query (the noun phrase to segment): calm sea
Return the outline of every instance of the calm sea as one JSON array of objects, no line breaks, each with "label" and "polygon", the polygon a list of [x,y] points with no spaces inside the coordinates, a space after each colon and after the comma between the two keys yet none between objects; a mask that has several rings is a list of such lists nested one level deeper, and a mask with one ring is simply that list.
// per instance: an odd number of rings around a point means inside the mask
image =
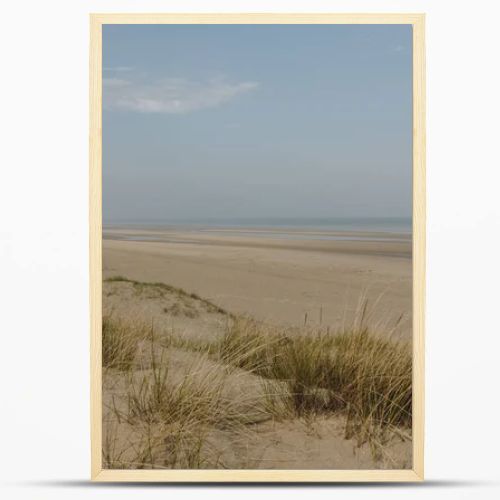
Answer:
[{"label": "calm sea", "polygon": [[[334,240],[358,240],[385,241],[389,239],[393,241],[408,241],[411,237],[412,227],[411,218],[366,218],[247,218],[201,219],[191,220],[187,219],[154,221],[115,222],[111,224],[104,224],[104,238],[119,239],[133,241],[179,241],[167,234],[161,235],[130,234],[129,232],[117,235],[116,230],[127,229],[173,230],[203,232],[228,236],[235,234],[242,236],[287,239]],[[112,234],[106,232],[107,228],[115,230]],[[357,233],[372,233],[370,234],[355,234]]]},{"label": "calm sea", "polygon": [[328,218],[217,218],[195,219],[176,219],[129,221],[117,221],[103,224],[108,227],[134,227],[169,228],[173,226],[190,227],[194,229],[205,228],[222,228],[235,229],[239,228],[286,229],[295,229],[333,231],[364,232],[382,232],[410,234],[412,230],[412,222],[411,217],[332,217]]}]

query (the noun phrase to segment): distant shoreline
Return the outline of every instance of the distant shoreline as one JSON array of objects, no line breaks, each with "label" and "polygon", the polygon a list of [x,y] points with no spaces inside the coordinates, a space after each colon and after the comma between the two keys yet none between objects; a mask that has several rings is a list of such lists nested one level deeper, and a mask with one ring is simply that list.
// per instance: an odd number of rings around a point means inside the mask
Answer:
[{"label": "distant shoreline", "polygon": [[385,233],[412,234],[412,217],[341,217],[319,218],[270,218],[227,218],[144,220],[129,221],[125,220],[104,220],[103,224],[104,228],[131,228],[160,229],[233,230],[254,230],[319,231]]},{"label": "distant shoreline", "polygon": [[411,243],[412,237],[411,232],[401,231],[349,229],[332,229],[325,227],[283,226],[233,226],[173,225],[163,226],[120,224],[104,225],[102,239],[124,241],[160,242],[179,243],[192,243],[194,238],[200,242],[205,242],[212,238],[228,241],[232,238],[247,240],[254,239],[280,241],[356,242],[395,243]]}]

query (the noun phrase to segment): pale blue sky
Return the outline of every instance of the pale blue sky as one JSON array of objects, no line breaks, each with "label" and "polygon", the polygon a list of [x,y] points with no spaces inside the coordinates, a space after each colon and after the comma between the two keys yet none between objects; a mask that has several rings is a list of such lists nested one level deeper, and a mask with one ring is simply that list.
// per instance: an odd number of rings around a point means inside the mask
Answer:
[{"label": "pale blue sky", "polygon": [[220,218],[305,217],[403,217],[411,215],[412,117],[411,25],[108,25],[103,27],[103,208],[104,222]]}]

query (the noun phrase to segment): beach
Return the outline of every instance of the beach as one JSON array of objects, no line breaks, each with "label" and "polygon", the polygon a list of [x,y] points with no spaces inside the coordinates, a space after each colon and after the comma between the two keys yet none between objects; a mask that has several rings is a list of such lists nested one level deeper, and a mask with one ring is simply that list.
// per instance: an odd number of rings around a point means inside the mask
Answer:
[{"label": "beach", "polygon": [[367,299],[371,325],[384,332],[391,331],[397,322],[399,335],[411,338],[412,269],[412,251],[411,236],[406,233],[363,231],[342,231],[319,228],[263,228],[161,227],[121,226],[104,228],[103,234],[103,277],[123,276],[129,279],[145,282],[162,282],[198,295],[234,313],[243,314],[270,323],[288,325],[320,325],[337,329],[352,322],[361,301]]},{"label": "beach", "polygon": [[343,469],[408,468],[411,464],[411,240],[408,233],[295,227],[227,227],[185,226],[155,227],[106,227],[103,232],[103,398],[104,463],[110,468],[129,468],[138,463],[147,468],[228,468]]}]

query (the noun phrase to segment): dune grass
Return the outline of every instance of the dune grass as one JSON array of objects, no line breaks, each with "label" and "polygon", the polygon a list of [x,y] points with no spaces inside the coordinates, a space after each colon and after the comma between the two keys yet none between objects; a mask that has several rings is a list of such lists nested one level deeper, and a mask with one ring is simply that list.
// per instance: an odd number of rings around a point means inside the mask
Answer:
[{"label": "dune grass", "polygon": [[[103,352],[111,353],[106,356],[108,370],[105,376],[112,378],[118,376],[125,386],[122,395],[115,398],[109,408],[112,418],[107,418],[105,422],[107,429],[103,443],[103,461],[106,468],[219,468],[225,466],[221,456],[222,452],[212,438],[214,431],[223,430],[231,434],[235,443],[249,433],[248,424],[253,423],[252,416],[244,410],[246,402],[243,393],[239,398],[227,397],[226,386],[229,370],[208,360],[208,354],[198,353],[182,375],[172,370],[168,352],[154,336],[154,328],[150,327],[146,335],[146,328],[128,329],[112,316],[106,316],[103,322]],[[129,436],[125,443],[119,443],[115,435],[120,424],[128,430]],[[141,347],[149,350],[145,359],[136,359]],[[118,341],[121,333],[124,340]]]},{"label": "dune grass", "polygon": [[143,325],[138,323],[134,324],[116,318],[109,314],[104,314],[102,321],[102,364],[104,368],[110,368],[124,370],[129,370],[132,366],[137,350],[137,343],[147,336],[147,328]]},{"label": "dune grass", "polygon": [[409,343],[386,338],[373,334],[364,326],[335,333],[327,333],[323,331],[287,329],[266,326],[249,319],[239,318],[231,324],[226,334],[217,347],[220,358],[229,363],[235,363],[241,368],[252,371],[267,379],[281,381],[286,383],[290,404],[280,405],[286,409],[283,417],[289,416],[289,408],[292,407],[296,416],[342,412],[347,416],[346,437],[355,437],[361,442],[375,438],[380,439],[384,430],[396,427],[411,428],[412,404],[412,366],[411,349]]},{"label": "dune grass", "polygon": [[[153,326],[132,325],[110,315],[103,316],[103,366],[111,373],[123,373],[125,388],[121,403],[112,405],[113,422],[103,444],[104,463],[110,468],[216,468],[225,466],[221,452],[212,439],[214,429],[229,431],[236,440],[253,433],[254,414],[245,411],[245,401],[228,396],[226,389],[228,375],[236,369],[262,377],[261,400],[256,404],[261,419],[306,419],[337,414],[345,416],[345,438],[355,438],[359,445],[368,442],[375,458],[380,458],[388,438],[396,432],[404,438],[410,438],[412,417],[412,363],[411,344],[372,332],[365,322],[366,302],[351,327],[335,332],[319,327],[301,327],[289,328],[267,325],[249,318],[228,315],[226,332],[220,339],[210,342],[187,340],[173,334],[155,339]],[[173,371],[167,354],[172,348],[195,353],[193,363],[181,377]],[[109,436],[114,424],[128,426],[134,436],[128,440],[126,452]],[[137,356],[140,347],[149,346],[150,351],[147,366],[138,365]],[[154,283],[141,286],[172,290],[167,286]],[[118,276],[110,281],[131,281]]]}]

